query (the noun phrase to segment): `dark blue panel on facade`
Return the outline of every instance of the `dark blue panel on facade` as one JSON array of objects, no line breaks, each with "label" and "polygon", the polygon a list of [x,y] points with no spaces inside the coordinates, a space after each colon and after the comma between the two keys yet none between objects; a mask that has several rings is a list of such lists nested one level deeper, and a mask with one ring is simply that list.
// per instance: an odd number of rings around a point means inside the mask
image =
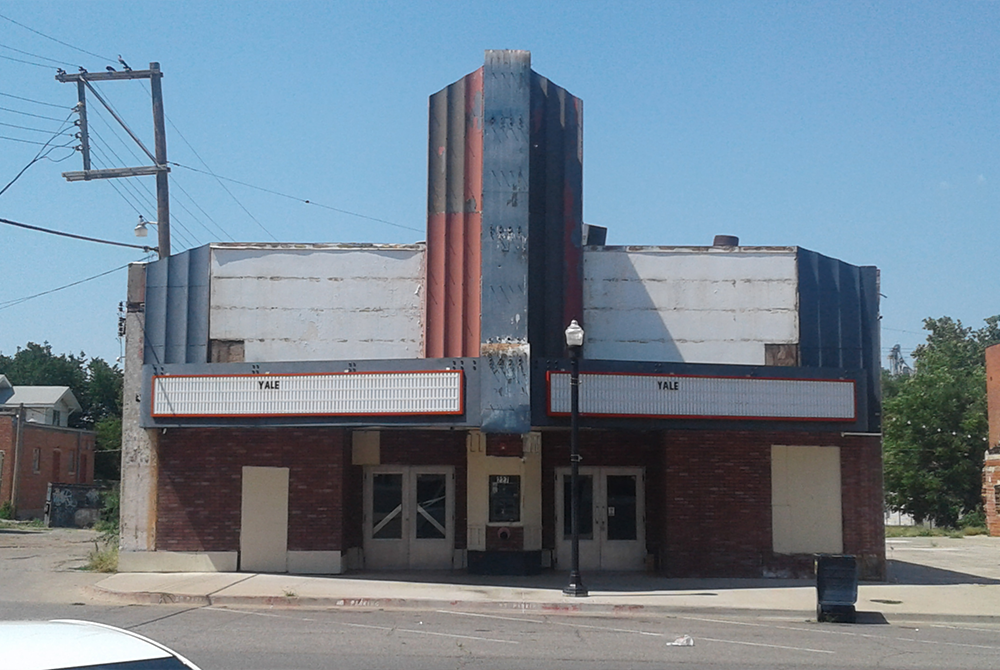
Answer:
[{"label": "dark blue panel on facade", "polygon": [[484,432],[523,433],[530,431],[528,343],[528,277],[530,102],[530,54],[524,51],[487,51],[484,68],[483,123],[483,192],[481,246],[482,289],[481,354],[487,366],[482,377],[482,428]]},{"label": "dark blue panel on facade", "polygon": [[858,409],[867,413],[867,422],[870,430],[877,430],[880,423],[880,346],[878,314],[878,277],[876,268],[855,266],[805,249],[798,249],[798,264],[800,352],[802,366],[865,370],[867,391],[866,404]]},{"label": "dark blue panel on facade", "polygon": [[529,283],[531,287],[529,302],[529,335],[533,356],[561,357],[565,352],[564,331],[571,319],[582,320],[582,101],[533,71],[531,89],[531,142],[530,165],[530,222]]}]

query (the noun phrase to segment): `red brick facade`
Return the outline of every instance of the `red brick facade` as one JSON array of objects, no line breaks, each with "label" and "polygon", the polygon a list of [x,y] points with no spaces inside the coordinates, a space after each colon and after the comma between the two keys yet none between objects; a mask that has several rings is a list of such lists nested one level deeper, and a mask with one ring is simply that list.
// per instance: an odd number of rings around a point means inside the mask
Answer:
[{"label": "red brick facade", "polygon": [[1000,345],[995,345],[986,349],[987,400],[989,425],[988,440],[988,448],[984,461],[982,494],[987,527],[990,536],[1000,536]]},{"label": "red brick facade", "polygon": [[[857,555],[863,579],[884,578],[884,530],[882,523],[881,447],[878,437],[845,437],[838,433],[690,431],[643,432],[582,431],[580,450],[585,466],[641,466],[645,472],[646,543],[658,571],[672,577],[741,576],[806,576],[812,573],[812,555],[777,555],[772,552],[771,513],[771,445],[840,446],[844,553]],[[242,466],[289,467],[289,550],[345,550],[362,546],[363,468],[351,464],[351,433],[342,429],[169,429],[160,439],[157,549],[181,551],[235,551],[239,549]],[[466,548],[466,434],[461,431],[381,431],[380,462],[387,465],[447,465],[455,467],[455,549]],[[552,431],[543,434],[543,547],[555,547],[555,469],[569,464],[569,433]],[[505,538],[492,534],[486,538],[488,549],[516,549],[523,546],[522,528]],[[496,449],[515,450],[514,441],[498,440]]]},{"label": "red brick facade", "polygon": [[[844,552],[857,555],[862,578],[883,580],[885,567],[881,456],[879,437],[843,437],[839,434],[700,431],[670,431],[654,433],[582,431],[580,449],[584,464],[598,466],[642,466],[646,473],[646,543],[659,572],[671,577],[733,576],[738,577],[783,576],[812,576],[812,555],[777,555],[772,552],[771,515],[771,445],[841,446],[842,515]],[[555,546],[554,469],[569,464],[569,441],[567,433],[546,433],[543,445],[543,540],[546,547]]]},{"label": "red brick facade", "polygon": [[[48,484],[55,483],[89,484],[93,482],[93,471],[95,436],[93,432],[25,422],[19,471],[17,514],[19,518],[40,518],[44,513]],[[0,450],[3,454],[0,476],[0,503],[10,501],[13,489],[16,431],[15,417],[3,414],[0,418]]]},{"label": "red brick facade", "polygon": [[[363,468],[351,464],[351,432],[335,428],[259,429],[190,429],[171,429],[161,436],[159,453],[158,511],[156,549],[171,551],[238,551],[241,517],[242,467],[289,467],[289,493],[288,550],[293,551],[342,551],[362,545]],[[456,547],[464,548],[466,534],[465,511],[465,433],[449,431],[386,431],[381,434],[381,462],[385,464],[454,465],[456,472]]]}]

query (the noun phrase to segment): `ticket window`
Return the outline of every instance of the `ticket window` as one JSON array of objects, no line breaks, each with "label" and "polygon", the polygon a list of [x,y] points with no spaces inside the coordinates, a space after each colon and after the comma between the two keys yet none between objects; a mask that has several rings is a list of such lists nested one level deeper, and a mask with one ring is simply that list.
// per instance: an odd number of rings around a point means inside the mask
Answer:
[{"label": "ticket window", "polygon": [[521,520],[521,475],[489,475],[489,524],[519,524]]}]

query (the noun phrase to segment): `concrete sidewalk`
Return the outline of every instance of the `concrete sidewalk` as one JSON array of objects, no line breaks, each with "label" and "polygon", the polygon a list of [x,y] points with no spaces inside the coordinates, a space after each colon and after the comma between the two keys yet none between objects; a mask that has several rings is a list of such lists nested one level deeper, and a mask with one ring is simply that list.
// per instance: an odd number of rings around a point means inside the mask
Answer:
[{"label": "concrete sidewalk", "polygon": [[[714,580],[672,580],[648,576],[628,576],[629,589],[613,583],[613,575],[584,576],[591,595],[585,599],[563,596],[561,587],[550,583],[552,575],[518,578],[516,583],[468,583],[443,575],[436,581],[412,581],[401,577],[341,576],[319,577],[238,573],[125,573],[112,576],[91,587],[100,597],[121,602],[150,604],[183,603],[207,606],[390,609],[443,609],[537,613],[642,614],[740,611],[781,612],[808,618],[815,617],[816,593],[812,583],[794,580]],[[894,618],[994,619],[1000,624],[1000,584],[899,585],[889,584],[864,584],[859,587],[858,611]]]},{"label": "concrete sidewalk", "polygon": [[[782,613],[807,619],[815,617],[816,593],[812,580],[668,579],[647,573],[603,573],[583,574],[591,596],[584,598],[566,597],[561,590],[567,579],[563,572],[526,577],[469,576],[462,573],[443,572],[418,574],[354,574],[334,576],[305,576],[241,573],[122,573],[106,578],[91,587],[100,598],[133,603],[182,603],[236,607],[287,607],[385,609],[410,608],[532,613],[639,614],[754,612]],[[865,583],[860,586],[857,607],[861,620],[990,620],[1000,624],[1000,538],[909,538],[889,541],[889,583]]]}]

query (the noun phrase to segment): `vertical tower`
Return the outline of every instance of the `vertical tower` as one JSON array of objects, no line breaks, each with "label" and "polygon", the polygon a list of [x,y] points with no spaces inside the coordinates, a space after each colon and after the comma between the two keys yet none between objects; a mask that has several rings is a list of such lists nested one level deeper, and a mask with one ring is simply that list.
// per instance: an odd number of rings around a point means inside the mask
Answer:
[{"label": "vertical tower", "polygon": [[530,356],[562,356],[564,329],[572,318],[582,322],[582,101],[531,70],[528,51],[487,50],[484,66],[430,97],[427,282],[426,357],[481,356],[488,367],[482,379],[482,432],[526,434],[530,429]]}]

